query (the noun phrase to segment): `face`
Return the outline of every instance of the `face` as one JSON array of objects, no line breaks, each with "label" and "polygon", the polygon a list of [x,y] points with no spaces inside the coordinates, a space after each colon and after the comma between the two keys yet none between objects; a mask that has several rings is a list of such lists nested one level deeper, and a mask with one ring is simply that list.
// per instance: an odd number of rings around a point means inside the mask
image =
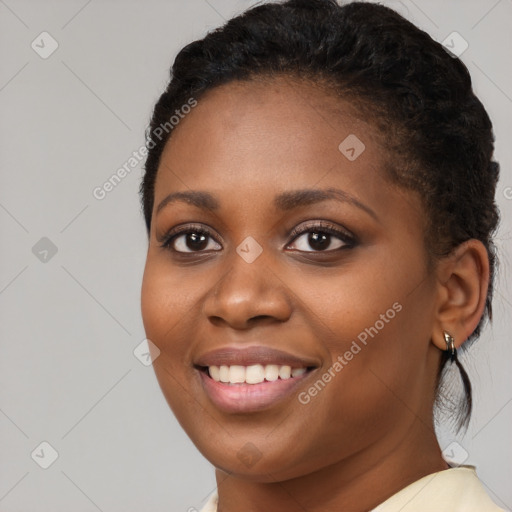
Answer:
[{"label": "face", "polygon": [[155,186],[155,199],[142,292],[142,312],[146,335],[161,350],[153,365],[162,390],[177,419],[200,451],[218,468],[247,479],[265,481],[301,476],[336,463],[358,459],[361,466],[394,448],[418,417],[430,416],[439,351],[431,343],[435,290],[435,280],[427,271],[423,216],[418,196],[388,183],[383,169],[386,156],[380,137],[348,101],[341,100],[314,86],[279,78],[270,83],[230,83],[209,91],[175,129],[162,155]]}]

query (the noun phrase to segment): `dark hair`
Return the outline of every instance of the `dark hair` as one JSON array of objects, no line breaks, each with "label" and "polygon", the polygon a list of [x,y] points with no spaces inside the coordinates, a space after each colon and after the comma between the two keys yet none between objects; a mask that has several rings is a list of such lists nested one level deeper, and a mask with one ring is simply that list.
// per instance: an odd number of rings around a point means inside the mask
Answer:
[{"label": "dark hair", "polygon": [[[482,104],[473,93],[470,75],[465,65],[431,37],[391,9],[377,4],[358,2],[338,5],[335,0],[290,0],[282,3],[267,3],[251,8],[205,36],[185,46],[178,54],[172,67],[170,82],[156,104],[146,136],[148,153],[140,191],[146,226],[149,234],[154,200],[154,185],[162,151],[173,131],[168,128],[163,136],[162,126],[169,126],[169,118],[192,98],[199,99],[206,91],[234,80],[271,79],[277,75],[298,78],[323,85],[343,98],[350,99],[380,130],[385,140],[387,176],[393,182],[420,194],[427,216],[426,243],[431,261],[448,254],[459,244],[469,239],[478,239],[486,246],[490,263],[490,281],[484,314],[463,348],[478,337],[486,315],[492,319],[491,305],[496,258],[492,237],[500,219],[494,198],[500,165],[493,161],[494,141],[491,122]],[[458,426],[467,425],[471,411],[471,386],[461,366],[466,400],[458,410]],[[439,375],[444,373],[448,357],[443,355]],[[439,378],[436,396],[440,392]]]}]

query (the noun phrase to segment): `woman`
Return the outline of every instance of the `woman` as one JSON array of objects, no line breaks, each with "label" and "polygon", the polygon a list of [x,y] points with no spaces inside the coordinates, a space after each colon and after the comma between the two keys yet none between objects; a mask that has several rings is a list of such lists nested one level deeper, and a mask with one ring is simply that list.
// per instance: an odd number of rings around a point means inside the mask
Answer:
[{"label": "woman", "polygon": [[444,461],[433,427],[433,408],[443,397],[443,374],[452,371],[464,386],[455,423],[466,426],[471,410],[471,387],[456,350],[477,338],[486,315],[490,314],[495,257],[492,235],[499,219],[494,199],[499,167],[493,160],[493,127],[480,101],[474,96],[466,67],[426,34],[388,8],[363,2],[339,6],[334,0],[293,0],[256,6],[181,51],[173,64],[171,81],[155,106],[147,141],[148,153],[141,192],[149,245],[142,289],[142,314],[147,336],[161,352],[153,364],[161,389],[182,427],[205,457],[216,467],[217,489],[203,510],[223,512],[244,511],[497,511],[471,466],[451,467]]}]

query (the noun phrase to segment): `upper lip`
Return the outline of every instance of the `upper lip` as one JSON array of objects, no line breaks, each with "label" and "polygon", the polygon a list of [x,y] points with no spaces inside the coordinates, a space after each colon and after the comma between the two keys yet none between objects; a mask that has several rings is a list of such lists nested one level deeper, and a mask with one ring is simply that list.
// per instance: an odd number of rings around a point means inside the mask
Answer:
[{"label": "upper lip", "polygon": [[316,359],[308,357],[299,356],[269,347],[265,346],[253,346],[244,348],[228,346],[227,347],[216,349],[203,354],[196,358],[194,362],[196,366],[206,367],[208,366],[235,365],[248,366],[257,364],[266,365],[270,364],[283,365],[288,365],[293,368],[308,367],[318,367],[319,363]]}]

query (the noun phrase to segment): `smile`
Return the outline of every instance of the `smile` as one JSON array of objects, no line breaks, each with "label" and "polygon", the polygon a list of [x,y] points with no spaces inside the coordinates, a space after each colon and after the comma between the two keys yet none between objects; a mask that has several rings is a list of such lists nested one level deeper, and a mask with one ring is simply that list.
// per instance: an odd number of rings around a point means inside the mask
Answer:
[{"label": "smile", "polygon": [[251,346],[243,348],[231,345],[216,349],[194,358],[194,368],[199,373],[203,391],[216,408],[225,413],[247,413],[260,411],[272,407],[276,407],[296,393],[313,371],[321,366],[321,361],[316,357],[278,350],[271,346]]}]

